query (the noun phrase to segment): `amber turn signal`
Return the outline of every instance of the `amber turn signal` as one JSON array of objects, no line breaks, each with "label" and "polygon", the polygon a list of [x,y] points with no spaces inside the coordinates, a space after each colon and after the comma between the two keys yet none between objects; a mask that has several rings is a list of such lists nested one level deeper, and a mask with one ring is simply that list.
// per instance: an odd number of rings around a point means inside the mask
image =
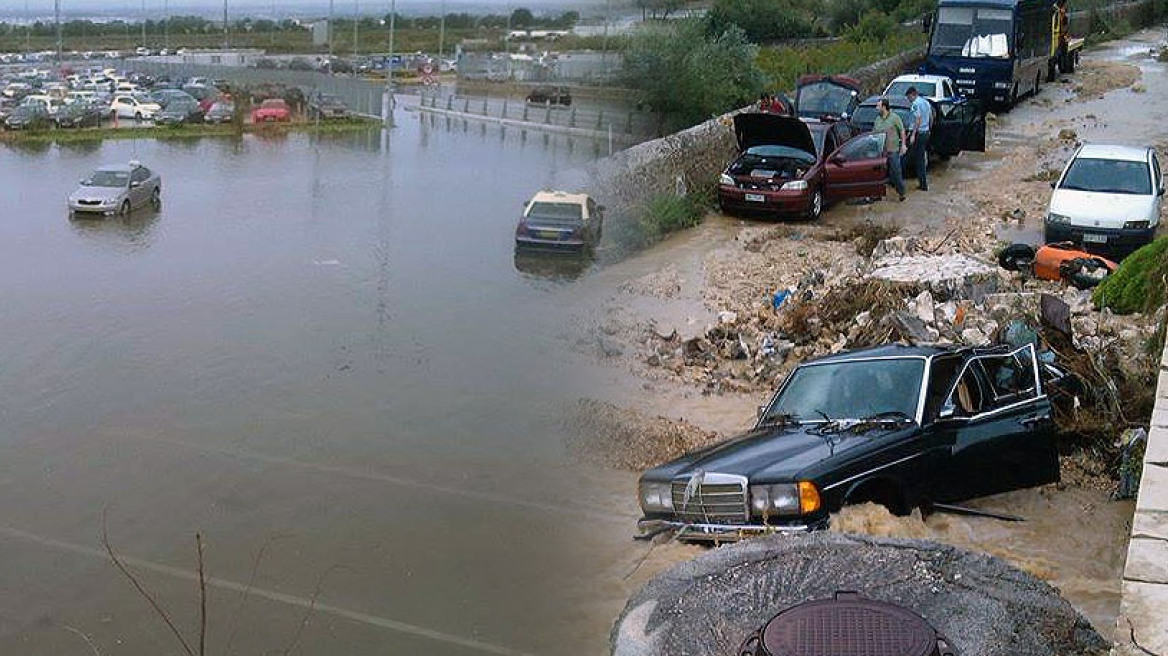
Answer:
[{"label": "amber turn signal", "polygon": [[800,481],[798,485],[800,504],[800,512],[805,515],[812,513],[818,510],[822,507],[822,502],[817,488],[812,482],[806,481]]}]

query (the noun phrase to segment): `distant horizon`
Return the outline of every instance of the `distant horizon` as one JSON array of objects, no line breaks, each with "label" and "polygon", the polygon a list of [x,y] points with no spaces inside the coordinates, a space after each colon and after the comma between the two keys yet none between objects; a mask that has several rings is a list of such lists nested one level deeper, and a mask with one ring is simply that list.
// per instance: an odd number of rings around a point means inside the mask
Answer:
[{"label": "distant horizon", "polygon": [[[141,1],[125,0],[110,2],[103,0],[62,0],[62,20],[157,20],[165,16],[193,15],[221,19],[223,2],[215,0],[147,0],[144,13]],[[395,9],[399,14],[412,16],[439,15],[445,6],[445,13],[496,14],[508,13],[516,8],[527,7],[537,14],[576,10],[582,14],[604,12],[605,0],[594,0],[587,2],[560,0],[427,0],[397,0]],[[260,17],[303,18],[321,18],[328,15],[329,3],[325,0],[228,0],[229,18]],[[23,0],[0,0],[0,21],[21,22],[52,19],[54,15],[54,3],[43,0],[29,0],[27,14]],[[334,5],[334,15],[341,18],[351,18],[357,10],[361,16],[389,14],[390,0],[337,0]],[[626,0],[610,3],[613,10],[627,9],[630,5]]]}]

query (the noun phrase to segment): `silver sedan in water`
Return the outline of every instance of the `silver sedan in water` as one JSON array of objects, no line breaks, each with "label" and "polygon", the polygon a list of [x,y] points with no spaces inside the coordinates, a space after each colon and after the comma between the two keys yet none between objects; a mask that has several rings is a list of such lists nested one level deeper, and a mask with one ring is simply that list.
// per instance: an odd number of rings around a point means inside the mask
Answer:
[{"label": "silver sedan in water", "polygon": [[81,182],[79,187],[68,198],[69,209],[73,213],[90,213],[108,216],[115,214],[127,215],[135,209],[148,204],[159,205],[161,201],[161,180],[159,175],[135,160],[125,165],[104,166],[96,170]]}]

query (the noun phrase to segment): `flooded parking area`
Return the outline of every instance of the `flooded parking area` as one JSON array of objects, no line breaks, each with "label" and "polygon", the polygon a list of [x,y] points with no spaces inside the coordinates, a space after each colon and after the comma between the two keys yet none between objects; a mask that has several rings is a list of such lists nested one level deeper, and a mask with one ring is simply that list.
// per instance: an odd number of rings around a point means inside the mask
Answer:
[{"label": "flooded parking area", "polygon": [[[594,574],[575,561],[582,531],[628,535],[634,518],[604,509],[578,469],[564,454],[557,411],[584,381],[559,334],[570,314],[560,295],[573,278],[556,267],[515,267],[512,232],[523,202],[538,188],[579,187],[578,170],[597,155],[596,145],[496,129],[427,127],[405,113],[394,131],[329,135],[250,135],[238,140],[132,141],[0,148],[0,219],[3,368],[0,372],[0,587],[0,653],[85,653],[88,641],[106,654],[180,653],[175,637],[109,561],[102,533],[194,644],[197,602],[195,534],[201,533],[208,577],[208,653],[549,653],[567,636],[599,650],[611,615],[583,630],[578,626],[581,583]],[[123,218],[69,219],[64,198],[93,167],[137,159],[162,174],[162,206]]]}]

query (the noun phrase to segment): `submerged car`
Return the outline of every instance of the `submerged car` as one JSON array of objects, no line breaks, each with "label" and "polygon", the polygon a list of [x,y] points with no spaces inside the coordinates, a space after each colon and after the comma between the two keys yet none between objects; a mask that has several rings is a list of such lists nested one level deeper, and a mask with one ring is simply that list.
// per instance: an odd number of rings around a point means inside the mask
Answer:
[{"label": "submerged car", "polygon": [[161,201],[161,180],[159,175],[136,161],[123,165],[104,166],[96,170],[81,182],[79,187],[69,196],[68,203],[70,211],[74,213],[88,213],[106,215],[120,214],[127,215],[135,209],[150,204],[158,205]]},{"label": "submerged car", "polygon": [[573,194],[560,191],[539,191],[526,203],[515,232],[516,248],[521,249],[544,249],[579,252],[593,248],[600,241],[603,227],[603,208],[586,194]]},{"label": "submerged car", "polygon": [[848,119],[860,104],[861,84],[855,79],[843,76],[808,75],[798,78],[794,106],[798,117],[827,121]]},{"label": "submerged car", "polygon": [[[959,97],[938,101],[929,100],[933,110],[933,120],[928,148],[929,153],[943,159],[956,155],[964,151],[985,152],[986,128],[985,114],[976,102]],[[871,131],[878,116],[877,103],[882,96],[873,96],[861,103],[850,120],[853,127],[860,132]],[[888,97],[891,111],[899,116],[907,129],[911,126],[911,104],[904,95]]]},{"label": "submerged car", "polygon": [[755,427],[741,436],[689,454],[644,472],[639,481],[639,501],[644,514],[638,525],[645,532],[675,529],[680,540],[730,541],[764,533],[809,531],[828,527],[829,515],[849,503],[876,502],[901,515],[927,503],[947,503],[1055,482],[1060,478],[1051,405],[1033,345],[994,348],[885,346],[829,356],[800,364],[787,378],[761,414]]},{"label": "submerged car", "polygon": [[855,136],[851,126],[844,122],[822,122],[768,113],[742,113],[733,118],[740,154],[721,174],[718,187],[719,204],[723,212],[731,214],[759,214],[772,217],[804,217],[817,220],[828,204],[849,198],[881,198],[886,194],[887,162],[883,153],[884,135],[870,134]]},{"label": "submerged car", "polygon": [[220,101],[211,106],[204,116],[204,122],[211,124],[229,123],[234,119],[235,107],[233,103]]},{"label": "submerged car", "polygon": [[1090,252],[1123,257],[1151,241],[1159,224],[1162,201],[1165,193],[1164,181],[1156,153],[1152,148],[1094,144],[1084,144],[1074,153],[1058,180],[1052,183],[1053,190],[1044,227],[1046,243],[1071,242]]},{"label": "submerged car", "polygon": [[525,98],[526,103],[549,106],[568,107],[573,103],[570,92],[567,88],[561,87],[557,87],[541,86],[531,90]]}]

